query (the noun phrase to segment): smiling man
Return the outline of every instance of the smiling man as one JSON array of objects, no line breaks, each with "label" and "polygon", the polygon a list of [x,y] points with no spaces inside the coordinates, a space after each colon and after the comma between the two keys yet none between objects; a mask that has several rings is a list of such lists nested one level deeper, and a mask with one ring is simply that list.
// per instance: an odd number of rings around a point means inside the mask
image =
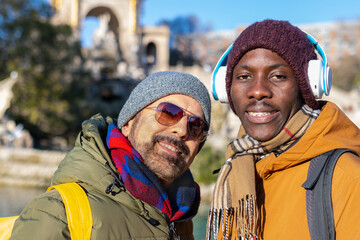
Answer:
[{"label": "smiling man", "polygon": [[[176,72],[159,72],[149,76],[137,85],[120,111],[117,121],[109,117],[105,118],[99,114],[84,122],[74,148],[60,164],[52,179],[51,186],[69,182],[77,182],[86,191],[92,212],[93,224],[90,239],[193,239],[192,230],[192,219],[198,211],[200,200],[199,186],[194,181],[189,167],[205,142],[209,131],[211,103],[207,88],[195,76]],[[11,239],[71,239],[63,202],[58,192],[50,191],[38,197],[24,209],[15,224]]]},{"label": "smiling man", "polygon": [[[216,239],[311,239],[331,239],[360,239],[360,230],[354,222],[358,222],[360,218],[360,160],[358,156],[360,152],[360,131],[334,103],[316,100],[315,96],[320,85],[311,89],[309,63],[317,58],[313,38],[286,21],[265,20],[251,25],[242,32],[236,40],[227,56],[226,73],[226,90],[228,102],[232,111],[242,120],[237,139],[229,144],[225,156],[227,160],[220,171],[214,191],[208,226],[208,240],[213,233]],[[338,159],[331,180],[321,185],[325,175],[321,175],[318,186],[329,189],[329,195],[324,195],[324,199],[330,201],[330,206],[326,202],[318,201],[315,206],[311,205],[313,186],[307,187],[307,175],[315,169],[324,169],[309,167],[311,161],[314,166],[320,166],[317,162],[330,161],[325,156],[331,156],[334,149],[349,149],[353,152],[345,152]],[[315,215],[319,221],[313,221],[312,212],[316,212],[324,207],[324,212]],[[331,175],[327,166],[324,174]],[[326,231],[321,232],[324,223]],[[333,217],[329,214],[333,209]]]}]

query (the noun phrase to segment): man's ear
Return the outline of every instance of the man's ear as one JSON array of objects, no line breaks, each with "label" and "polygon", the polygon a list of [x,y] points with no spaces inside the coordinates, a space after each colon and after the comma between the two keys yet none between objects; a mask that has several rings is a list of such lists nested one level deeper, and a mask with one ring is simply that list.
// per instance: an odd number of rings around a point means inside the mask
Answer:
[{"label": "man's ear", "polygon": [[134,118],[133,118],[130,120],[121,127],[121,131],[124,136],[127,137],[128,137],[131,130],[132,125],[134,120]]}]

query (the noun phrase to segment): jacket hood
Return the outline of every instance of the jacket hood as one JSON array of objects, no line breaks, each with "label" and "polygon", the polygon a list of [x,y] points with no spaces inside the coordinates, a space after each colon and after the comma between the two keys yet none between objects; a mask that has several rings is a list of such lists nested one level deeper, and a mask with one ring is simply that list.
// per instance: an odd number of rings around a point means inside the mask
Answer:
[{"label": "jacket hood", "polygon": [[319,116],[297,143],[285,152],[281,154],[277,157],[273,154],[271,154],[257,163],[256,165],[259,175],[263,177],[274,171],[278,171],[292,167],[307,161],[317,156],[334,149],[343,148],[350,149],[360,154],[360,130],[336,105],[330,102],[326,102]]},{"label": "jacket hood", "polygon": [[[76,182],[88,189],[93,189],[102,194],[118,202],[147,219],[151,217],[160,221],[165,220],[165,215],[162,211],[151,205],[134,197],[124,186],[120,186],[115,179],[115,175],[118,176],[119,172],[112,161],[110,151],[106,146],[106,141],[108,126],[112,123],[117,124],[112,118],[108,117],[104,118],[99,113],[88,120],[84,121],[82,125],[82,130],[78,136],[74,147],[61,162],[55,172],[51,181],[51,185],[55,185],[70,182]],[[197,211],[197,209],[186,215],[178,221],[183,221],[192,218]],[[190,179],[189,175],[183,174],[184,178],[178,182]]]},{"label": "jacket hood", "polygon": [[115,194],[105,192],[109,186],[113,185],[115,179],[109,168],[116,174],[120,174],[113,163],[105,145],[108,125],[115,121],[109,117],[104,118],[101,114],[97,114],[82,123],[82,130],[78,136],[74,147],[61,162],[55,172],[51,181],[51,185],[55,185],[70,182],[76,182],[81,184],[79,185],[86,185],[86,189],[93,189],[120,203],[148,220],[150,216],[161,222],[165,215],[161,211],[138,199],[134,198],[131,194],[116,187]]},{"label": "jacket hood", "polygon": [[82,130],[77,137],[74,148],[68,153],[55,172],[51,182],[52,185],[68,182],[81,182],[86,183],[96,188],[101,188],[102,192],[105,184],[109,184],[113,181],[113,177],[109,173],[109,169],[105,166],[108,165],[116,172],[118,172],[113,164],[107,149],[104,144],[106,137],[108,124],[114,121],[109,117],[105,118],[98,114],[82,123]]}]

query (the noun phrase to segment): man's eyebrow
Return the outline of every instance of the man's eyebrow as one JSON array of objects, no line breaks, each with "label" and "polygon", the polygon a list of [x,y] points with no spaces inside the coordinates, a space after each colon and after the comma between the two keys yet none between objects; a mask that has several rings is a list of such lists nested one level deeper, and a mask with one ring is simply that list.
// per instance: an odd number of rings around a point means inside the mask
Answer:
[{"label": "man's eyebrow", "polygon": [[[283,67],[281,66],[291,68],[288,64],[284,63],[277,63],[279,64],[275,64],[268,66],[271,68],[272,68]],[[250,68],[248,65],[244,64],[239,64],[234,67],[236,68],[243,68],[247,69]]]},{"label": "man's eyebrow", "polygon": [[269,67],[273,68],[284,67],[291,68],[288,64],[282,63],[278,63],[280,64],[274,64]]},{"label": "man's eyebrow", "polygon": [[242,68],[249,68],[247,65],[243,64],[239,65],[236,65],[235,68],[237,67]]}]

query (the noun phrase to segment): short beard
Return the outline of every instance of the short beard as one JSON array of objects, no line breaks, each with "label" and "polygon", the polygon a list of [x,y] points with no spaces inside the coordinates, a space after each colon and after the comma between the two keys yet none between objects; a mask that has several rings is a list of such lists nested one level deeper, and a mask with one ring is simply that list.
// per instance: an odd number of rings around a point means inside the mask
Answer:
[{"label": "short beard", "polygon": [[[134,122],[129,134],[128,139],[133,147],[137,150],[142,157],[145,165],[159,178],[162,183],[169,183],[182,175],[188,168],[187,161],[190,155],[190,151],[183,141],[179,139],[172,136],[166,135],[168,136],[157,134],[152,137],[151,142],[139,143],[135,138],[135,132],[138,128],[139,120],[140,117],[139,114],[135,117]],[[160,141],[165,141],[170,143],[178,148],[182,152],[177,156],[175,156],[164,153],[159,154],[155,149],[155,145]]]}]

